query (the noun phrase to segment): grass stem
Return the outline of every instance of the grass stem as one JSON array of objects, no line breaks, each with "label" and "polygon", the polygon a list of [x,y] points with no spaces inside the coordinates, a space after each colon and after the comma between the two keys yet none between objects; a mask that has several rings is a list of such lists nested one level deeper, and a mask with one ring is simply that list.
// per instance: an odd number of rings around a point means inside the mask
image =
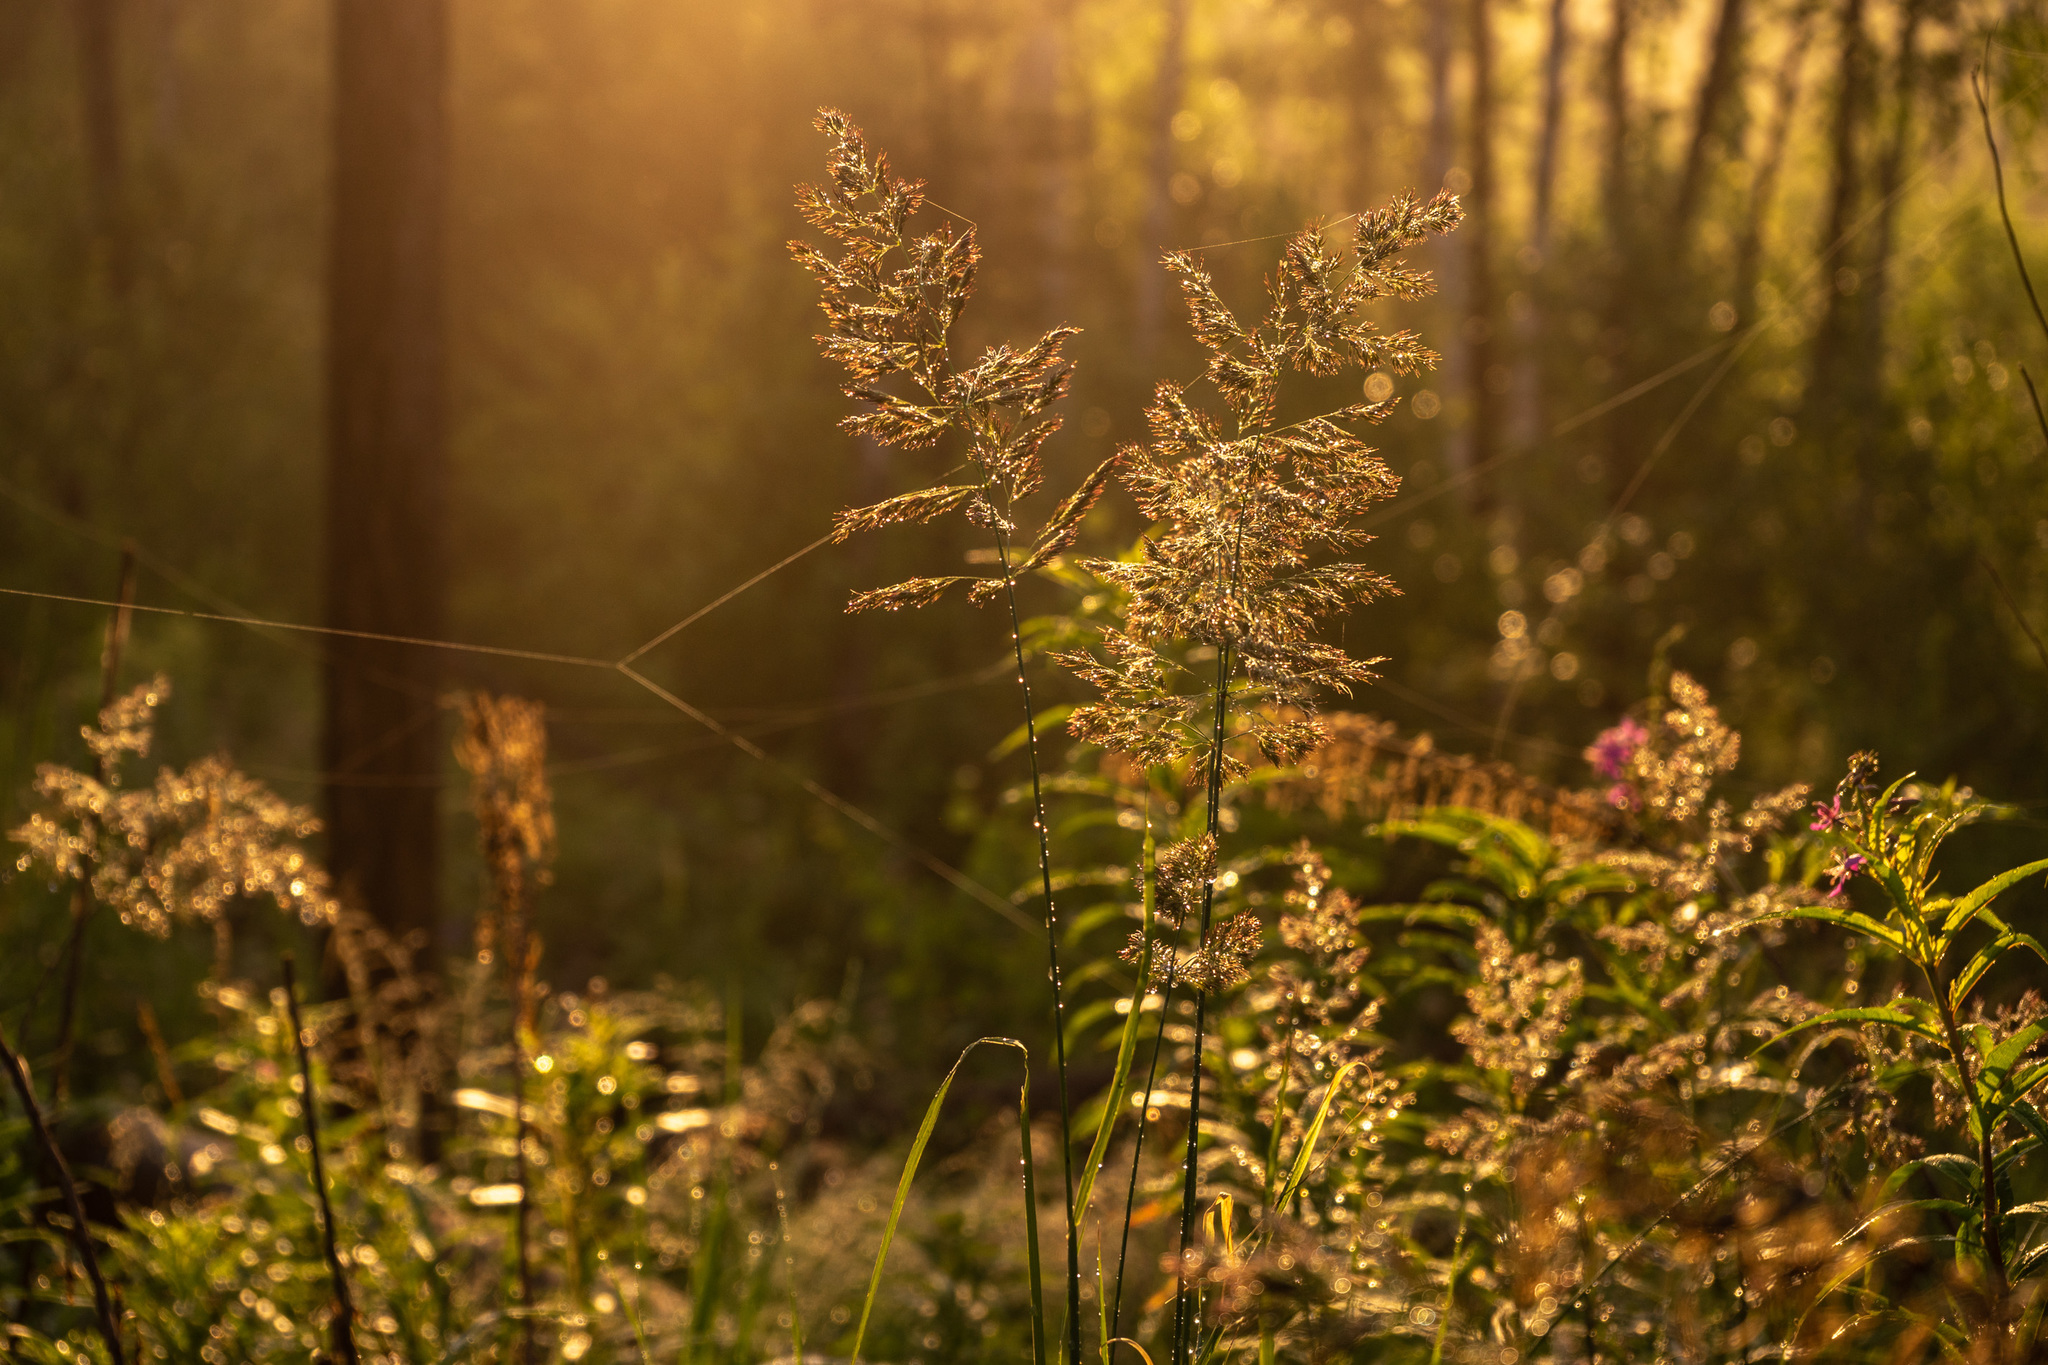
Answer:
[{"label": "grass stem", "polygon": [[309,1044],[298,1006],[294,959],[288,952],[281,958],[288,1016],[293,1036],[301,1083],[300,1104],[310,1151],[312,1179],[320,1215],[323,1247],[335,1296],[336,1318],[331,1332],[337,1356],[347,1365],[360,1365],[353,1334],[354,1308],[347,1277],[337,1247],[335,1221],[327,1187],[318,1119],[318,1099],[311,1065]]},{"label": "grass stem", "polygon": [[1045,922],[1052,1001],[1054,1042],[1060,1112],[1061,1153],[1065,1188],[1067,1274],[1065,1339],[1068,1365],[1080,1365],[1080,1278],[1077,1213],[1074,1206],[1075,1182],[1073,1173],[1071,1124],[1057,912],[1053,893],[1049,843],[1035,730],[1035,716],[1027,677],[1018,608],[1006,534],[999,525],[996,531],[998,558],[1003,567],[1023,711],[1032,784],[1034,822],[1045,907]]},{"label": "grass stem", "polygon": [[[1195,996],[1196,1014],[1190,1082],[1188,1131],[1185,1158],[1185,1178],[1181,1219],[1172,1361],[1181,1365],[1198,1338],[1197,1307],[1189,1299],[1186,1276],[1199,1199],[1198,1151],[1200,1134],[1200,1112],[1206,1018],[1207,991],[1198,985]],[[1231,647],[1227,635],[1217,654],[1214,721],[1206,778],[1206,831],[1213,842],[1219,830],[1225,734],[1228,710]],[[1213,911],[1215,877],[1212,873],[1205,887],[1196,945],[1198,951],[1205,946]]]}]

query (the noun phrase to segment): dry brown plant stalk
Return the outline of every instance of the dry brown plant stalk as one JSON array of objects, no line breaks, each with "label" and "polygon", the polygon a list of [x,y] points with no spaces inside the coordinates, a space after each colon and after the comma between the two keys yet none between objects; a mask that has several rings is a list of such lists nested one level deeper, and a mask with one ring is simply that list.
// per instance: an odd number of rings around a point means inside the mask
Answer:
[{"label": "dry brown plant stalk", "polygon": [[477,950],[480,963],[500,962],[513,1012],[513,1088],[516,1176],[520,1194],[516,1215],[516,1248],[524,1358],[531,1365],[539,1359],[533,1316],[534,1294],[529,1241],[531,1201],[526,1156],[525,1075],[535,1046],[539,999],[537,972],[542,944],[530,921],[533,891],[547,884],[556,839],[551,794],[545,775],[546,733],[543,707],[528,700],[477,693],[463,699],[464,729],[455,749],[458,761],[471,776],[472,802],[487,879],[487,901],[477,927]]},{"label": "dry brown plant stalk", "polygon": [[1348,812],[1370,819],[1401,819],[1432,808],[1461,807],[1513,819],[1546,831],[1553,840],[1581,844],[1614,837],[1622,827],[1621,813],[1599,791],[1558,788],[1542,782],[1510,764],[1440,750],[1427,731],[1405,738],[1394,723],[1363,712],[1325,713],[1326,741],[1302,758],[1293,775],[1270,785],[1267,797],[1278,810],[1291,811],[1314,806],[1333,819]]}]

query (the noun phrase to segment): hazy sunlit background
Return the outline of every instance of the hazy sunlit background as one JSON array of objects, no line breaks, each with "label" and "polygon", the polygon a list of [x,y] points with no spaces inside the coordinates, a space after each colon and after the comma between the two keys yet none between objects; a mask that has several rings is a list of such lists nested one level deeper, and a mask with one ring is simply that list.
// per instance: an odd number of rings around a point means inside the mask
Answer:
[{"label": "hazy sunlit background", "polygon": [[[2018,366],[2048,359],[2004,243],[1969,79],[1992,27],[1991,91],[2021,243],[2041,241],[2040,113],[2048,68],[2036,7],[1930,0],[980,0],[456,1],[450,103],[453,638],[612,658],[821,534],[834,510],[929,481],[841,435],[835,375],[815,354],[812,285],[787,259],[792,184],[822,167],[813,109],[841,105],[947,210],[978,225],[988,258],[967,332],[976,346],[1069,320],[1083,327],[1066,431],[1048,448],[1056,487],[1132,438],[1151,382],[1198,372],[1158,252],[1202,246],[1233,297],[1248,298],[1289,230],[1412,190],[1460,189],[1475,218],[1431,259],[1445,292],[1401,315],[1447,354],[1380,432],[1403,486],[1374,553],[1406,593],[1345,623],[1347,646],[1387,657],[1386,683],[1352,704],[1565,783],[1585,780],[1579,748],[1641,694],[1657,647],[1705,681],[1744,736],[1748,782],[1829,781],[1853,747],[2023,803],[2042,799],[2044,660],[2022,622],[2048,630],[2048,467]],[[108,597],[123,536],[142,548],[141,601],[310,622],[320,618],[321,359],[328,147],[328,6],[315,0],[126,0],[115,6],[119,233],[108,231],[88,155],[77,28],[62,5],[3,0],[0,31],[0,587]],[[857,958],[873,1000],[911,1000],[935,1049],[1037,1009],[1036,943],[715,737],[604,672],[451,656],[448,683],[518,691],[548,704],[564,855],[543,911],[557,980],[673,974],[734,982],[759,1009],[838,985]],[[1020,770],[991,750],[1014,723],[995,612],[844,617],[845,592],[958,558],[965,547],[934,528],[814,552],[666,643],[648,672],[943,858],[1006,892],[1030,870],[1019,819],[987,820]],[[126,667],[175,680],[160,754],[177,762],[219,745],[290,797],[318,800],[318,639],[143,616]],[[35,761],[76,761],[97,689],[101,610],[0,598],[0,802],[11,825]],[[62,907],[16,886],[1,920],[0,979],[26,981],[62,930]],[[461,781],[447,781],[450,916],[474,903]],[[1142,529],[1114,496],[1095,517],[1090,544],[1113,550]],[[158,950],[104,973],[166,970]]]}]

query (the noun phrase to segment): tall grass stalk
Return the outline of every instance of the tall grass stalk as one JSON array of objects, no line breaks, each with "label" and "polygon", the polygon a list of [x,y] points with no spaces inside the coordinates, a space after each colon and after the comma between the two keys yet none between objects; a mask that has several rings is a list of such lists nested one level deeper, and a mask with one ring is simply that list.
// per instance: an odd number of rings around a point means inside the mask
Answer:
[{"label": "tall grass stalk", "polygon": [[[1190,1300],[1186,1277],[1199,1202],[1199,1147],[1201,1128],[1201,1099],[1208,993],[1205,982],[1198,980],[1195,991],[1195,1021],[1179,1249],[1176,1269],[1177,1288],[1172,1360],[1178,1364],[1199,1334],[1198,1305]],[[1231,642],[1227,632],[1217,650],[1217,667],[1214,685],[1214,721],[1205,775],[1205,829],[1212,843],[1219,835],[1224,749],[1228,719]],[[1204,888],[1196,944],[1197,953],[1207,948],[1214,905],[1215,879],[1213,866]],[[1235,596],[1236,569],[1233,563],[1224,602]]]},{"label": "tall grass stalk", "polygon": [[489,895],[477,932],[480,959],[500,958],[511,1012],[511,1072],[515,1135],[514,1168],[519,1194],[514,1215],[514,1248],[523,1359],[527,1365],[539,1365],[530,1227],[533,1201],[527,1147],[530,1138],[525,1088],[537,1053],[539,992],[536,976],[542,944],[532,925],[531,902],[534,886],[547,884],[555,840],[551,794],[545,774],[546,730],[541,706],[515,697],[495,697],[478,693],[464,699],[464,727],[455,755],[472,779],[472,800]]},{"label": "tall grass stalk", "polygon": [[799,188],[799,207],[808,222],[842,245],[837,261],[805,242],[791,242],[793,256],[819,282],[828,331],[818,338],[823,351],[850,371],[842,392],[864,406],[841,426],[865,439],[907,450],[930,448],[949,436],[963,439],[973,482],[921,489],[839,514],[833,539],[898,524],[926,522],[956,510],[994,537],[999,575],[923,577],[853,595],[848,610],[893,609],[931,604],[960,584],[977,603],[1004,596],[1009,609],[1032,780],[1034,826],[1045,914],[1066,1216],[1066,1354],[1069,1365],[1080,1362],[1079,1247],[1059,933],[1037,741],[1016,593],[1018,576],[1047,565],[1073,543],[1087,514],[1107,484],[1117,457],[1104,462],[1048,516],[1026,555],[1013,561],[1011,547],[1018,504],[1042,485],[1040,447],[1063,423],[1050,409],[1065,393],[1072,368],[1060,351],[1077,329],[1057,326],[1020,350],[994,345],[975,364],[957,368],[951,356],[952,327],[971,296],[980,255],[975,229],[942,224],[931,233],[911,237],[906,224],[925,202],[921,184],[893,179],[886,155],[870,150],[861,131],[840,111],[820,110],[816,126],[834,139],[826,182]]},{"label": "tall grass stalk", "polygon": [[[1101,701],[1077,708],[1069,725],[1077,736],[1147,764],[1203,759],[1205,816],[1197,934],[1182,973],[1194,993],[1195,1019],[1171,1361],[1185,1365],[1200,1339],[1199,1308],[1186,1282],[1199,1202],[1202,1085],[1210,993],[1243,981],[1261,930],[1248,914],[1215,926],[1216,850],[1225,778],[1242,767],[1228,746],[1247,743],[1273,764],[1291,763],[1325,738],[1317,718],[1319,696],[1371,680],[1373,660],[1358,660],[1316,638],[1324,617],[1392,591],[1391,581],[1343,555],[1368,541],[1356,519],[1399,486],[1390,469],[1348,427],[1382,420],[1394,410],[1390,384],[1376,400],[1280,425],[1278,396],[1288,371],[1328,377],[1356,367],[1415,374],[1436,360],[1412,333],[1384,333],[1361,315],[1374,300],[1424,296],[1430,282],[1401,266],[1400,252],[1455,227],[1462,215],[1455,197],[1445,193],[1424,204],[1407,195],[1358,218],[1351,261],[1329,248],[1318,225],[1291,238],[1268,285],[1270,307],[1248,325],[1224,302],[1204,264],[1193,253],[1171,252],[1164,264],[1178,279],[1196,340],[1209,355],[1204,377],[1221,397],[1231,423],[1189,400],[1192,384],[1159,383],[1147,412],[1150,444],[1132,449],[1122,477],[1146,519],[1159,527],[1127,558],[1086,564],[1123,598],[1124,630],[1101,638],[1101,654],[1070,652],[1062,660],[1103,693]],[[1182,691],[1191,645],[1214,650],[1215,677],[1206,690]],[[1242,730],[1229,734],[1234,705]],[[1233,671],[1245,676],[1233,699]]]},{"label": "tall grass stalk", "polygon": [[[1044,905],[1060,1115],[1061,1155],[1065,1194],[1067,1272],[1064,1340],[1068,1365],[1080,1365],[1080,1298],[1079,1221],[1082,1211],[1076,1203],[1064,1004],[1059,951],[1059,925],[1052,881],[1052,866],[1033,706],[1028,677],[1008,541],[1000,522],[995,531],[998,559],[1004,569],[1004,588],[1011,622],[1032,787],[1033,819]],[[1114,1121],[1114,1110],[1105,1115],[1103,1133]]]}]

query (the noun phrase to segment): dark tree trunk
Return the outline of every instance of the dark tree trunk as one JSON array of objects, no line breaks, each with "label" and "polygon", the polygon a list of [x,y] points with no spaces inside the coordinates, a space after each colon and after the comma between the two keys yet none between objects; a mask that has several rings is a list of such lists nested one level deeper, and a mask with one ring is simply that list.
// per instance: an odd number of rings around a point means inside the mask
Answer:
[{"label": "dark tree trunk", "polygon": [[1021,159],[1030,173],[1022,177],[1031,197],[1021,208],[1027,220],[1033,221],[1040,264],[1040,297],[1031,315],[1047,326],[1063,321],[1070,312],[1072,251],[1071,232],[1073,189],[1071,170],[1073,139],[1061,96],[1068,77],[1072,0],[1053,0],[1034,21],[1020,58],[1018,74]]},{"label": "dark tree trunk", "polygon": [[1842,0],[1839,24],[1840,74],[1830,136],[1831,162],[1828,207],[1816,253],[1822,260],[1822,279],[1828,286],[1826,307],[1813,342],[1811,391],[1825,404],[1834,404],[1849,364],[1861,279],[1853,264],[1854,254],[1842,243],[1864,194],[1864,171],[1861,143],[1869,120],[1873,89],[1870,45],[1865,26],[1866,0]]},{"label": "dark tree trunk", "polygon": [[1460,340],[1466,351],[1466,370],[1470,395],[1469,418],[1462,434],[1464,467],[1480,468],[1497,453],[1501,399],[1506,390],[1506,372],[1496,367],[1496,311],[1490,226],[1495,197],[1493,154],[1494,97],[1492,32],[1489,0],[1469,0],[1471,68],[1469,150],[1471,187],[1466,198],[1467,217],[1460,231],[1466,256],[1464,306]]},{"label": "dark tree trunk", "polygon": [[1602,59],[1602,91],[1606,108],[1606,120],[1602,196],[1610,248],[1626,255],[1626,243],[1632,239],[1632,206],[1629,201],[1627,53],[1631,27],[1631,0],[1611,0],[1610,27]]},{"label": "dark tree trunk", "polygon": [[117,0],[72,0],[79,48],[81,109],[86,155],[91,230],[116,290],[125,290],[130,273],[123,207],[124,149],[118,66]]},{"label": "dark tree trunk", "polygon": [[[1458,235],[1438,239],[1433,245],[1438,286],[1453,327],[1444,350],[1440,382],[1452,431],[1444,444],[1449,475],[1461,476],[1470,469],[1470,447],[1455,426],[1465,415],[1465,400],[1471,389],[1470,355],[1460,327],[1468,312],[1464,273],[1468,257],[1461,229]],[[1455,166],[1457,120],[1452,81],[1455,11],[1447,0],[1428,6],[1424,43],[1428,70],[1431,110],[1423,178],[1426,187],[1449,187],[1464,195],[1471,189],[1464,168]]]},{"label": "dark tree trunk", "polygon": [[1146,197],[1134,301],[1135,349],[1141,364],[1149,364],[1158,352],[1163,319],[1166,276],[1158,261],[1167,248],[1172,219],[1171,183],[1176,162],[1173,122],[1181,101],[1185,77],[1185,41],[1189,0],[1167,0],[1166,28],[1159,55],[1154,85],[1155,110],[1151,164],[1146,180]]},{"label": "dark tree trunk", "polygon": [[[333,7],[334,75],[332,215],[329,262],[326,619],[336,629],[439,638],[444,626],[446,454],[443,228],[447,151],[446,85],[448,26],[444,0],[337,0]],[[436,945],[438,872],[437,781],[444,754],[437,725],[439,674],[434,650],[337,636],[329,641],[323,743],[330,866],[342,895],[397,935],[420,934],[430,955]]]},{"label": "dark tree trunk", "polygon": [[1704,193],[1710,146],[1719,139],[1726,107],[1738,84],[1746,0],[1722,0],[1715,28],[1710,60],[1697,94],[1692,127],[1673,210],[1672,242],[1682,248],[1688,240]]},{"label": "dark tree trunk", "polygon": [[949,196],[957,197],[959,149],[957,136],[958,112],[948,65],[955,43],[955,20],[948,0],[924,0],[918,19],[917,36],[922,82],[923,152],[919,177]]},{"label": "dark tree trunk", "polygon": [[1747,210],[1737,253],[1734,305],[1743,320],[1754,317],[1756,309],[1755,295],[1761,269],[1764,228],[1784,164],[1794,112],[1800,96],[1800,76],[1807,52],[1807,38],[1817,8],[1812,0],[1807,0],[1796,13],[1792,36],[1774,80],[1774,109],[1752,180]]},{"label": "dark tree trunk", "polygon": [[1529,239],[1521,262],[1525,288],[1515,322],[1516,353],[1508,419],[1508,440],[1516,449],[1528,449],[1540,439],[1543,423],[1541,356],[1545,331],[1544,304],[1537,277],[1549,254],[1558,158],[1564,111],[1564,75],[1570,40],[1568,0],[1550,0],[1549,28],[1544,61],[1543,105],[1533,169]]},{"label": "dark tree trunk", "polygon": [[1849,370],[1859,383],[1868,385],[1867,397],[1874,398],[1882,364],[1891,267],[1896,237],[1897,197],[1913,135],[1914,114],[1921,69],[1919,37],[1927,15],[1927,0],[1906,0],[1893,66],[1891,124],[1876,176],[1877,214],[1865,277],[1861,315],[1855,338],[1856,357]]},{"label": "dark tree trunk", "polygon": [[[1609,33],[1602,55],[1601,83],[1605,117],[1602,181],[1602,203],[1608,260],[1604,326],[1597,353],[1602,362],[1625,383],[1629,377],[1621,372],[1632,352],[1631,340],[1639,329],[1638,305],[1643,287],[1635,206],[1631,194],[1631,141],[1627,59],[1632,32],[1634,0],[1611,0]],[[1625,407],[1605,419],[1606,460],[1617,494],[1629,476],[1627,466],[1640,456],[1640,408]]]},{"label": "dark tree trunk", "polygon": [[1362,212],[1377,204],[1387,191],[1381,166],[1389,132],[1387,58],[1391,44],[1386,41],[1389,20],[1383,0],[1355,0],[1348,10],[1353,27],[1350,68],[1347,74],[1350,167],[1347,179],[1352,200],[1347,208]]}]

